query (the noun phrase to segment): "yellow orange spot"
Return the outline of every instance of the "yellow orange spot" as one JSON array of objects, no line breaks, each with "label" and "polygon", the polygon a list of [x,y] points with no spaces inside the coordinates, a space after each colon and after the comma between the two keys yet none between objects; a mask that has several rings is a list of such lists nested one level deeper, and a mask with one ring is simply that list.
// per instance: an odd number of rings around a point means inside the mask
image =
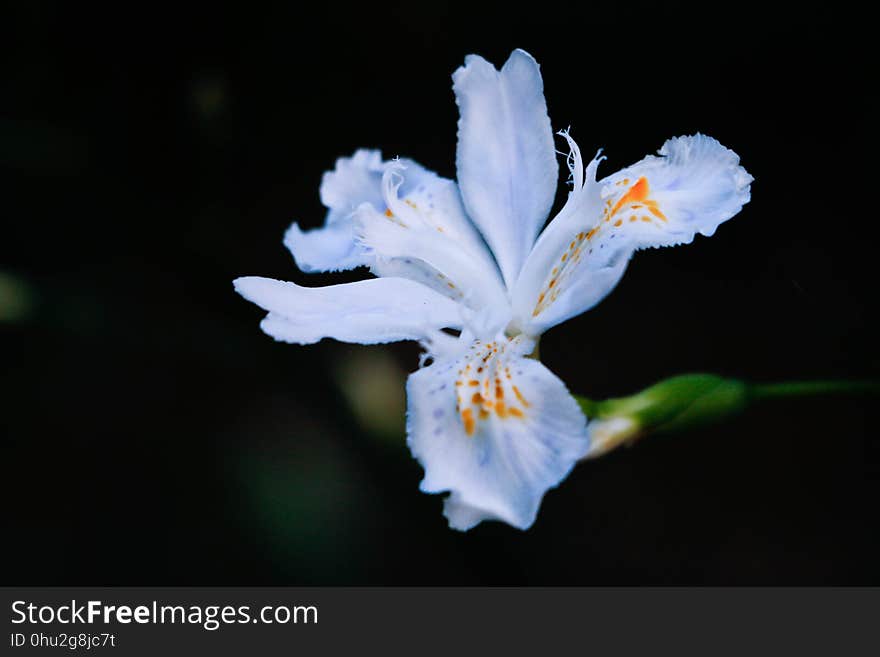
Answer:
[{"label": "yellow orange spot", "polygon": [[489,412],[484,409],[480,408],[478,416],[480,420],[485,420],[489,418]]},{"label": "yellow orange spot", "polygon": [[507,408],[503,401],[499,401],[496,406],[495,410],[498,416],[502,418],[506,418],[508,414]]},{"label": "yellow orange spot", "polygon": [[637,221],[637,217],[634,215],[632,216],[630,216],[629,221],[631,222],[635,222]]},{"label": "yellow orange spot", "polygon": [[475,387],[479,385],[479,382],[476,380],[470,380],[468,383],[469,386]]},{"label": "yellow orange spot", "polygon": [[384,213],[385,216],[390,218],[394,216],[393,213],[390,208],[387,208]]},{"label": "yellow orange spot", "polygon": [[510,407],[509,410],[510,415],[511,415],[520,419],[524,417],[524,413],[518,408],[514,407]]},{"label": "yellow orange spot", "polygon": [[476,404],[477,404],[481,403],[483,399],[481,394],[479,392],[475,392],[472,398],[472,402]]},{"label": "yellow orange spot", "polygon": [[520,402],[524,406],[528,408],[529,404],[520,391],[517,386],[513,385],[512,388],[515,395]]},{"label": "yellow orange spot", "polygon": [[461,412],[461,416],[464,426],[466,434],[470,436],[474,433],[475,427],[475,423],[472,410],[469,408]]},{"label": "yellow orange spot", "polygon": [[648,210],[655,216],[663,221],[667,221],[667,219],[663,213],[655,206],[648,206]]},{"label": "yellow orange spot", "polygon": [[[611,211],[611,215],[616,214],[621,208],[630,203],[643,201],[647,198],[649,191],[649,186],[646,178],[642,177],[616,202]],[[624,184],[628,184],[627,180]]]},{"label": "yellow orange spot", "polygon": [[622,219],[618,219],[614,224],[615,227],[617,227],[621,226],[623,222]]}]

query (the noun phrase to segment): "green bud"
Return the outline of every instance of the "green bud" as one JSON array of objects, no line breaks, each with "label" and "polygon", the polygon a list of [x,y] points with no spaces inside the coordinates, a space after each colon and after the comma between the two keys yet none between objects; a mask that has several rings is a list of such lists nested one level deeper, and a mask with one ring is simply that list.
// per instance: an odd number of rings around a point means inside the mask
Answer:
[{"label": "green bud", "polygon": [[678,431],[716,422],[739,413],[746,408],[749,397],[745,382],[709,374],[687,374],[666,379],[632,396],[596,401],[576,397],[584,412],[591,421],[590,427],[592,446],[587,458],[599,456],[625,443],[630,443],[649,433]]}]

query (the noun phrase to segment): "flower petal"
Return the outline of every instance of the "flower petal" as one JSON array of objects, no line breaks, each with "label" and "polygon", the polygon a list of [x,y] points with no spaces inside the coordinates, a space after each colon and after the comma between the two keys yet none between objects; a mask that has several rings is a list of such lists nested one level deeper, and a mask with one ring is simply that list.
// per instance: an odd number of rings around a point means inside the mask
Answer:
[{"label": "flower petal", "polygon": [[382,161],[381,151],[360,149],[350,157],[338,158],[334,169],[323,174],[320,190],[321,202],[329,209],[323,227],[305,231],[296,223],[292,224],[285,235],[284,242],[293,255],[299,268],[306,272],[343,271],[358,266],[375,266],[375,258],[365,253],[355,239],[352,216],[356,209],[365,203],[380,213],[386,210],[382,185],[383,173],[391,166],[406,168],[406,175],[399,190],[400,198],[412,203],[423,203],[425,209],[430,211],[436,223],[453,227],[449,229],[481,239],[464,214],[456,184],[452,181],[440,177],[410,160]]},{"label": "flower petal", "polygon": [[498,519],[524,530],[533,523],[542,498],[548,489],[557,485],[589,448],[585,416],[562,382],[538,361],[524,356],[535,344],[520,337],[509,340],[503,337],[491,343],[474,341],[461,357],[441,360],[411,375],[408,381],[408,443],[413,454],[426,470],[420,489],[431,493],[450,491],[443,510],[453,528],[467,530],[483,520]]},{"label": "flower petal", "polygon": [[554,199],[558,173],[551,127],[543,94],[543,83],[537,62],[527,53],[516,49],[499,72],[483,58],[471,54],[453,75],[454,89],[461,116],[458,127],[457,173],[466,210],[485,238],[494,254],[508,287],[512,286],[540,228],[546,220]]},{"label": "flower petal", "polygon": [[277,340],[296,344],[310,344],[327,337],[346,342],[369,344],[406,340],[422,340],[442,328],[460,328],[462,323],[461,310],[455,302],[416,282],[398,278],[371,279],[352,283],[313,288],[302,287],[293,283],[258,277],[245,277],[234,280],[235,291],[270,313],[261,324],[262,329]]},{"label": "flower petal", "polygon": [[306,231],[302,231],[297,223],[293,223],[285,233],[284,243],[294,256],[297,266],[306,273],[319,272],[343,271],[370,264],[370,260],[356,243],[351,220],[340,220],[332,223],[328,223],[323,227]]},{"label": "flower petal", "polygon": [[535,335],[595,305],[617,284],[633,251],[644,248],[690,243],[696,233],[711,236],[719,224],[734,216],[749,199],[749,186],[752,178],[739,164],[738,156],[711,138],[701,135],[671,139],[659,151],[661,157],[651,156],[597,183],[594,177],[598,159],[590,163],[583,177],[578,146],[566,135],[572,148],[571,167],[576,179],[569,201],[540,237],[524,268],[513,295],[514,310],[525,332]]},{"label": "flower petal", "polygon": [[285,235],[284,242],[293,255],[298,267],[305,272],[337,271],[349,269],[369,263],[355,243],[350,217],[352,212],[363,203],[370,203],[382,210],[381,179],[385,166],[379,150],[358,149],[351,157],[338,158],[334,170],[323,173],[320,189],[321,202],[328,208],[324,227],[302,232],[297,223],[292,224]]},{"label": "flower petal", "polygon": [[409,198],[403,199],[398,195],[403,179],[398,169],[388,169],[383,183],[386,211],[380,214],[370,204],[363,204],[355,214],[356,230],[359,240],[366,250],[376,256],[377,272],[382,273],[390,268],[382,263],[389,261],[396,267],[420,266],[417,280],[433,287],[472,308],[502,304],[507,305],[507,295],[494,261],[480,238],[471,227],[442,220],[451,216],[447,213],[436,213],[426,204],[421,205]]},{"label": "flower petal", "polygon": [[[696,233],[711,237],[719,225],[734,216],[750,198],[750,184],[753,179],[739,164],[739,156],[711,137],[698,134],[670,139],[658,150],[659,156],[651,156],[599,182],[604,205],[601,220],[603,225],[598,232],[614,232],[638,249],[691,243]],[[597,234],[593,239],[604,237]]]}]

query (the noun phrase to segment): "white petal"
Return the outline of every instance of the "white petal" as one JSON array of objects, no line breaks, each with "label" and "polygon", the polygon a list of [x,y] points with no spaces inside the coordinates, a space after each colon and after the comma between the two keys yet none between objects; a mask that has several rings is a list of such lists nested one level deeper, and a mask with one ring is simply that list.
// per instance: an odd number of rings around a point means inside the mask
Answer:
[{"label": "white petal", "polygon": [[602,218],[603,230],[614,228],[621,239],[630,241],[636,249],[691,243],[696,233],[711,237],[720,224],[734,216],[750,198],[750,184],[753,179],[739,164],[739,156],[710,137],[698,134],[669,139],[659,151],[659,156],[651,156],[599,182],[604,205]]},{"label": "white petal", "polygon": [[526,262],[512,294],[512,301],[515,319],[511,329],[535,336],[539,335],[548,328],[595,305],[613,289],[625,270],[627,257],[591,270],[570,260],[579,258],[579,253],[572,254],[572,246],[595,222],[596,211],[601,207],[600,187],[595,180],[596,171],[602,159],[598,155],[585,167],[578,147],[567,131],[561,131],[561,135],[568,141],[570,152],[568,161],[573,187],[563,208],[542,232]]},{"label": "white petal", "polygon": [[[356,229],[360,243],[376,257],[378,263],[389,260],[396,262],[397,266],[415,264],[428,265],[427,272],[423,267],[419,272],[420,282],[426,282],[425,277],[435,281],[441,291],[473,308],[502,304],[507,305],[507,296],[495,263],[477,235],[466,233],[464,227],[444,223],[439,225],[429,208],[424,208],[410,199],[400,199],[398,190],[403,180],[399,171],[388,169],[384,180],[386,212],[380,214],[369,204],[362,205],[355,214]],[[381,263],[377,270],[382,274]]]},{"label": "white petal", "polygon": [[441,328],[460,328],[462,321],[461,309],[456,303],[424,286],[409,280],[394,278],[372,279],[352,283],[313,288],[302,287],[293,283],[258,277],[245,277],[234,280],[235,291],[270,313],[261,324],[262,329],[277,340],[300,344],[310,344],[327,337],[346,342],[372,344],[403,340],[421,340]]},{"label": "white petal", "polygon": [[382,159],[381,150],[358,149],[351,157],[344,157],[337,159],[334,170],[325,172],[322,178],[320,189],[321,202],[330,210],[327,218],[330,223],[346,217],[363,202],[373,203],[378,209],[382,207],[381,180],[386,163]]},{"label": "white petal", "polygon": [[[536,334],[586,310],[599,301],[617,284],[633,252],[638,249],[689,243],[697,232],[711,236],[719,224],[734,216],[748,200],[751,177],[739,164],[738,156],[709,137],[698,135],[669,140],[660,151],[660,157],[652,156],[598,183],[594,182],[596,159],[588,166],[583,189],[573,191],[566,206],[542,234],[527,262],[513,295],[514,309],[524,332]],[[573,149],[576,171],[580,166],[580,156],[570,139]]]},{"label": "white petal", "polygon": [[461,116],[458,125],[457,171],[459,183],[467,212],[482,233],[494,253],[508,287],[512,286],[539,230],[546,220],[555,195],[558,171],[550,121],[548,117],[543,92],[543,84],[538,65],[528,53],[516,49],[500,71],[481,57],[471,55],[453,75],[454,89]]},{"label": "white petal", "polygon": [[421,490],[432,493],[451,491],[444,508],[452,528],[465,530],[486,519],[498,519],[524,530],[533,523],[542,498],[548,489],[557,485],[589,448],[585,416],[562,382],[539,362],[523,356],[535,344],[520,337],[509,340],[503,337],[493,342],[474,342],[462,357],[438,361],[410,376],[408,383],[408,445],[426,471]]},{"label": "white petal", "polygon": [[284,236],[284,243],[294,256],[297,266],[304,272],[320,272],[343,271],[370,264],[370,260],[356,242],[351,221],[339,221],[329,223],[324,227],[306,231],[302,231],[297,223],[292,224]]},{"label": "white petal", "polygon": [[355,243],[350,216],[361,203],[369,203],[384,210],[381,189],[381,179],[385,166],[380,151],[360,149],[350,157],[338,158],[334,170],[325,172],[322,178],[320,193],[322,202],[328,209],[324,227],[303,231],[295,222],[285,234],[284,242],[293,255],[299,268],[305,272],[334,271],[346,270],[369,263]]},{"label": "white petal", "polygon": [[[352,157],[338,158],[334,170],[325,172],[320,187],[321,200],[328,209],[324,227],[305,231],[295,222],[287,231],[284,242],[294,256],[299,268],[306,272],[340,271],[362,266],[375,266],[375,258],[365,253],[355,238],[352,215],[359,206],[367,204],[378,212],[386,211],[382,185],[383,173],[391,166],[406,168],[406,174],[399,191],[401,198],[413,203],[421,203],[426,211],[430,210],[435,222],[449,226],[448,230],[481,241],[475,230],[464,215],[456,184],[440,177],[409,160],[382,161],[381,151],[360,149]],[[418,279],[418,268],[397,267],[390,275],[407,277],[410,269],[417,270],[412,278]]]}]

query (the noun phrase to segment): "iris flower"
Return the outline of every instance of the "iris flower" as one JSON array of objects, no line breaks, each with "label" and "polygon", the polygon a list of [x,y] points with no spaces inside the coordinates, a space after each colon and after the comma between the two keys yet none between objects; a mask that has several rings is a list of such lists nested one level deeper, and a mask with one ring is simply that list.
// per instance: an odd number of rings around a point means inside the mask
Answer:
[{"label": "iris flower", "polygon": [[749,200],[751,176],[740,166],[738,156],[711,138],[700,134],[669,139],[657,153],[597,182],[598,154],[585,167],[578,147],[566,130],[559,133],[567,142],[571,189],[563,207],[546,226],[558,182],[557,157],[538,64],[527,52],[515,50],[500,71],[480,56],[470,55],[452,77],[459,111],[456,184],[406,159],[383,161],[380,151],[359,150],[323,176],[319,194],[328,211],[324,227],[304,232],[294,223],[283,240],[303,272],[325,272],[367,267],[377,278],[323,287],[309,287],[261,277],[238,278],[234,289],[268,312],[260,328],[278,341],[307,345],[325,338],[365,344],[418,340],[425,350],[419,369],[408,377],[407,443],[426,472],[420,489],[429,493],[448,492],[443,511],[453,529],[468,530],[484,520],[499,520],[524,530],[532,525],[545,492],[560,483],[591,447],[586,417],[562,381],[535,357],[539,338],[546,330],[593,307],[615,287],[635,250],[690,243],[697,233],[709,236]]}]

